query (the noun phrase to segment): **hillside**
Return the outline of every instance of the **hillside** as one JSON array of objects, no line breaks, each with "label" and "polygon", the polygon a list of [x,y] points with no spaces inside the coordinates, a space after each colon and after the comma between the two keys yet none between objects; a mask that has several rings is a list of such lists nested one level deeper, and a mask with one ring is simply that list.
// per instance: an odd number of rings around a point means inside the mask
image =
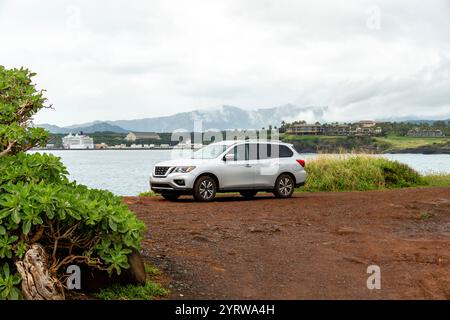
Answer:
[{"label": "hillside", "polygon": [[105,122],[97,122],[97,123],[84,126],[76,126],[60,127],[55,125],[47,124],[39,124],[35,126],[45,129],[54,134],[61,134],[76,133],[81,132],[86,133],[105,132],[124,133],[128,132],[128,131],[116,125],[112,125]]},{"label": "hillside", "polygon": [[395,136],[380,137],[356,136],[305,136],[287,135],[285,134],[280,137],[282,141],[292,143],[300,152],[307,153],[313,153],[320,152],[329,153],[352,152],[387,153],[401,153],[450,154],[450,137],[432,137],[426,138]]},{"label": "hillside", "polygon": [[224,130],[231,129],[261,129],[262,127],[279,126],[283,120],[288,121],[306,117],[321,120],[327,107],[299,107],[289,104],[278,107],[270,108],[261,108],[254,110],[246,110],[232,106],[223,106],[214,110],[197,110],[189,112],[178,113],[170,116],[128,120],[106,121],[101,122],[97,121],[81,124],[62,127],[47,124],[37,125],[45,128],[53,133],[64,133],[80,131],[88,133],[106,131],[121,133],[128,131],[149,132],[172,132],[176,130],[183,129],[190,131],[194,130],[194,125],[196,121],[201,121],[203,130],[212,129]]}]

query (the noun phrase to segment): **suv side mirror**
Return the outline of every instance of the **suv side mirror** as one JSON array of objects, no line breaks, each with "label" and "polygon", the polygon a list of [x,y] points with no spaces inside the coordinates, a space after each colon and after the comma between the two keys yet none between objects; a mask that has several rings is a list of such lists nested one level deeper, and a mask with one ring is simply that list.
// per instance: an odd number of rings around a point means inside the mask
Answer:
[{"label": "suv side mirror", "polygon": [[227,154],[223,157],[223,161],[233,161],[234,159],[234,154]]}]

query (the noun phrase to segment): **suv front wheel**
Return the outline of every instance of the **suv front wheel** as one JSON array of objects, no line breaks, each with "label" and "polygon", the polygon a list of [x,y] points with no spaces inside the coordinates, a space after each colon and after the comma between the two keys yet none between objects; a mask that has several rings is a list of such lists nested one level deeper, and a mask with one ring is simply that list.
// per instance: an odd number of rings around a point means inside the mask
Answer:
[{"label": "suv front wheel", "polygon": [[217,188],[215,180],[209,176],[203,176],[199,178],[198,178],[194,186],[194,196],[195,200],[204,202],[213,201],[215,197],[216,193],[216,188]]},{"label": "suv front wheel", "polygon": [[294,188],[295,184],[293,179],[291,175],[287,174],[281,174],[277,179],[275,185],[274,191],[274,195],[278,198],[287,198],[291,197],[294,191]]}]

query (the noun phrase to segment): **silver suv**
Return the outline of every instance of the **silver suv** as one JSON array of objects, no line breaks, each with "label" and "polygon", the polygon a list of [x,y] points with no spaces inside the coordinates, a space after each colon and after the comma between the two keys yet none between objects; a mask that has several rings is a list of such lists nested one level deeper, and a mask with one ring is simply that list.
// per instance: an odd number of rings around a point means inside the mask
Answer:
[{"label": "silver suv", "polygon": [[295,188],[303,185],[307,176],[304,158],[298,154],[291,144],[269,141],[251,140],[243,141],[225,141],[210,144],[194,152],[191,158],[180,160],[170,160],[159,163],[154,167],[150,180],[151,190],[162,195],[165,199],[176,200],[179,196],[184,194],[193,195],[197,201],[211,201],[215,198],[216,192],[238,192],[246,198],[252,198],[260,191],[273,192],[276,197],[283,198],[291,197]]}]

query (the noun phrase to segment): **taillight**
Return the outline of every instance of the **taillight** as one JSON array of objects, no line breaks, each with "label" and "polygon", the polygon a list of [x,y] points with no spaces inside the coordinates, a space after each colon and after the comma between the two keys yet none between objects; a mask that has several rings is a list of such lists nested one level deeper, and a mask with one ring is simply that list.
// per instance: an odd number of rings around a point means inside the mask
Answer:
[{"label": "taillight", "polygon": [[303,167],[305,167],[305,160],[301,159],[299,160],[295,160]]}]

